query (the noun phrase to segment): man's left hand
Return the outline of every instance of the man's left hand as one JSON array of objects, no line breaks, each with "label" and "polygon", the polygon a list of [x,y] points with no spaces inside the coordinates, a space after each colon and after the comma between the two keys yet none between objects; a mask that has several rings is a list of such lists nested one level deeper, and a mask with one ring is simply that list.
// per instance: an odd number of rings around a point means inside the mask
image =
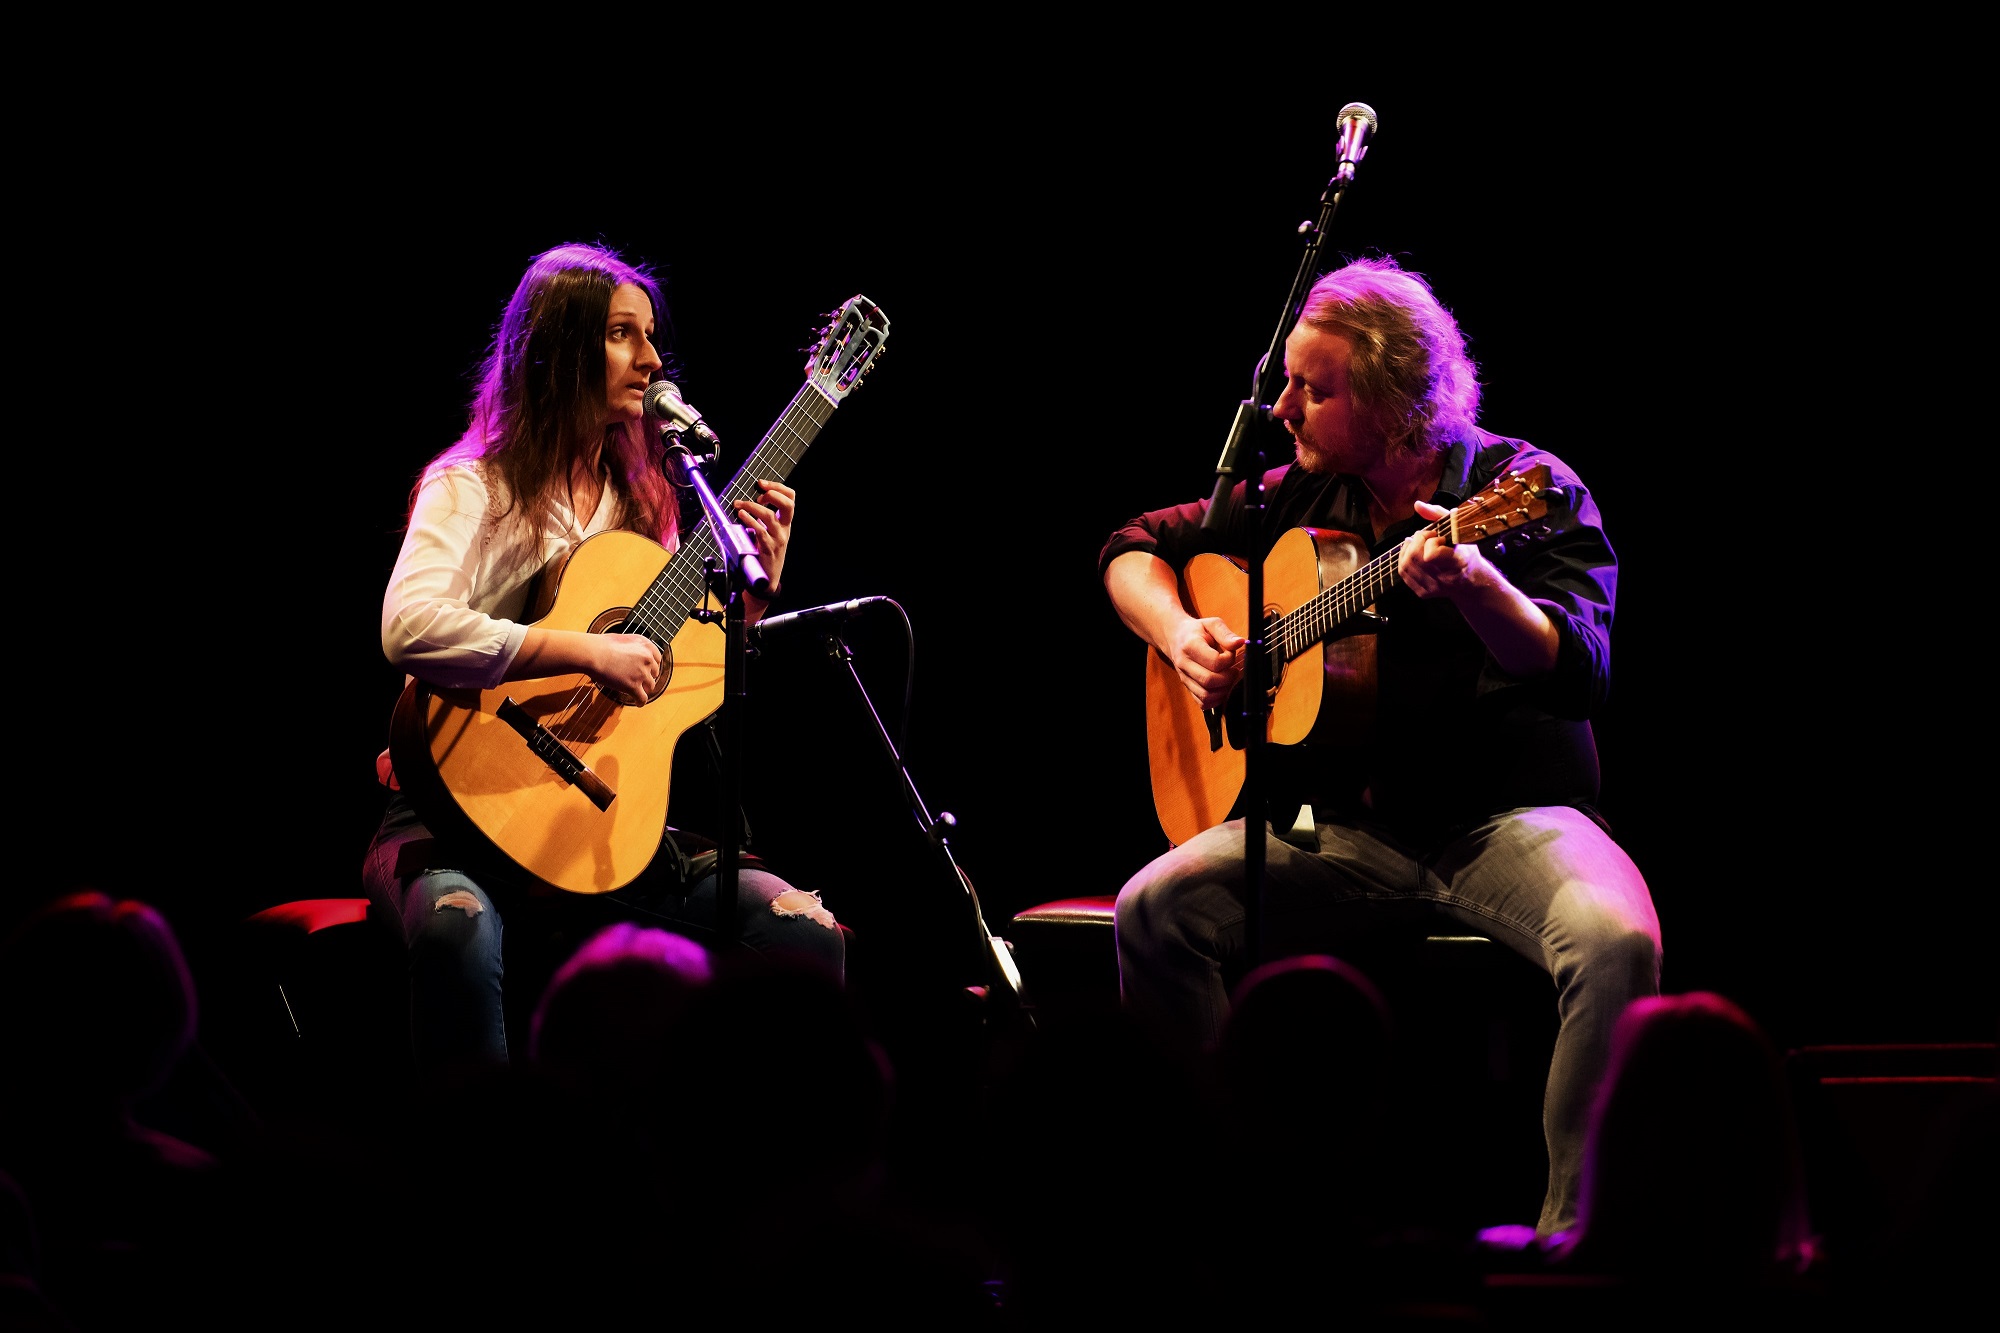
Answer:
[{"label": "man's left hand", "polygon": [[[1437,531],[1425,528],[1405,540],[1398,558],[1399,573],[1409,588],[1421,598],[1444,597],[1455,600],[1464,595],[1504,582],[1504,578],[1473,541],[1453,546]],[[1419,517],[1433,523],[1450,513],[1446,508],[1419,500],[1414,506]]]}]

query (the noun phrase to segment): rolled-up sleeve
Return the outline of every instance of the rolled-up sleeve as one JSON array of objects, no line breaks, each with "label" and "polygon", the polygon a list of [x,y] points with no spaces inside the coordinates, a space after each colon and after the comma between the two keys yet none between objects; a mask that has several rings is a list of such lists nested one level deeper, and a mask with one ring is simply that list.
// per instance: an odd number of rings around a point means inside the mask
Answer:
[{"label": "rolled-up sleeve", "polygon": [[[1100,581],[1113,560],[1134,549],[1153,554],[1178,570],[1197,553],[1212,552],[1237,555],[1247,546],[1251,535],[1247,518],[1247,482],[1238,482],[1232,489],[1225,519],[1215,530],[1204,527],[1210,503],[1207,498],[1143,513],[1114,529],[1100,551],[1098,565]],[[1270,469],[1265,478],[1266,489],[1274,493],[1287,469]]]},{"label": "rolled-up sleeve", "polygon": [[[1531,683],[1540,705],[1555,716],[1577,719],[1589,718],[1605,703],[1610,687],[1610,640],[1616,589],[1617,562],[1594,500],[1578,479],[1549,455],[1536,457],[1554,464],[1553,482],[1559,490],[1547,516],[1548,537],[1513,538],[1520,549],[1502,563],[1509,580],[1546,614],[1558,632],[1557,660],[1552,670]],[[1516,684],[1490,665],[1481,691]]]},{"label": "rolled-up sleeve", "polygon": [[496,590],[482,585],[482,543],[489,536],[487,491],[472,468],[457,466],[438,470],[424,481],[416,498],[405,537],[384,596],[381,625],[382,648],[389,661],[404,672],[447,688],[490,688],[499,684],[524,641],[526,625],[480,608],[492,605]]}]

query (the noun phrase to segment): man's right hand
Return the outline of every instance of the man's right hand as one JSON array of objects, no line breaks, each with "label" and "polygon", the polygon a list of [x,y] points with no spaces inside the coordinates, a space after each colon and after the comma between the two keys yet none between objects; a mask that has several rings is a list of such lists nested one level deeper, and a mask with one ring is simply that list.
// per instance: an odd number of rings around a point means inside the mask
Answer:
[{"label": "man's right hand", "polygon": [[1243,675],[1245,639],[1233,632],[1222,619],[1214,617],[1199,619],[1189,617],[1172,632],[1168,656],[1184,685],[1205,709],[1218,708],[1226,701]]}]

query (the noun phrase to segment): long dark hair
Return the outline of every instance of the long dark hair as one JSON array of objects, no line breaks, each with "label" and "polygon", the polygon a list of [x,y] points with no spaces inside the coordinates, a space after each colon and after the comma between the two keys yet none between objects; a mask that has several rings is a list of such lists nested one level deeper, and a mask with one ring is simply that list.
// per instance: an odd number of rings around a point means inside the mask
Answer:
[{"label": "long dark hair", "polygon": [[482,460],[490,478],[504,482],[505,509],[535,527],[567,487],[571,464],[601,439],[608,480],[620,503],[620,526],[668,541],[674,532],[677,505],[660,463],[660,443],[642,422],[601,423],[605,400],[604,329],[614,291],[622,284],[638,285],[652,303],[659,343],[667,342],[668,317],[657,280],[646,267],[630,263],[602,244],[574,243],[553,247],[532,259],[504,312],[484,360],[464,435],[429,464],[424,475],[455,462]]}]

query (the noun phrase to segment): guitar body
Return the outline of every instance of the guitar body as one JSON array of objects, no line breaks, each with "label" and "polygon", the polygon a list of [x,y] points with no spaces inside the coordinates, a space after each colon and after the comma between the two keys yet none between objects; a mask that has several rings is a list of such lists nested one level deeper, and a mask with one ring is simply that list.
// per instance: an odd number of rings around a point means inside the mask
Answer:
[{"label": "guitar body", "polygon": [[[447,690],[412,681],[397,704],[391,728],[391,753],[396,773],[426,813],[452,812],[536,879],[553,888],[588,894],[611,892],[632,882],[656,856],[665,830],[674,749],[683,733],[715,712],[723,703],[725,634],[719,626],[689,619],[666,645],[662,689],[643,706],[620,704],[579,674],[509,682],[489,691]],[[594,632],[617,631],[672,557],[660,544],[635,533],[608,530],[581,543],[567,564],[542,628]],[[605,808],[543,760],[498,710],[510,699],[616,794]]]},{"label": "guitar body", "polygon": [[[1359,784],[1360,773],[1351,764],[1373,724],[1376,683],[1375,603],[1400,582],[1400,546],[1369,559],[1367,544],[1353,534],[1294,527],[1280,538],[1264,561],[1264,630],[1273,672],[1266,726],[1266,804],[1268,816]],[[1146,696],[1148,740],[1156,812],[1174,846],[1236,815],[1247,776],[1239,699],[1213,712],[1201,709],[1163,656],[1149,652]],[[1489,541],[1490,555],[1551,536],[1555,530],[1544,520],[1552,498],[1560,496],[1546,462],[1507,472],[1425,529],[1450,545]],[[1244,564],[1206,553],[1189,561],[1180,578],[1183,603],[1193,616],[1218,618],[1246,638],[1249,579]]]},{"label": "guitar body", "polygon": [[[1237,724],[1204,711],[1162,653],[1148,652],[1147,734],[1156,811],[1169,841],[1175,846],[1234,815],[1246,779],[1244,741]],[[1267,717],[1266,738],[1269,745],[1296,746],[1309,740],[1328,745],[1352,745],[1364,735],[1373,713],[1375,641],[1371,634],[1316,641],[1281,666]],[[1365,545],[1353,534],[1294,527],[1279,539],[1264,564],[1265,624],[1313,598],[1360,567],[1368,559]],[[1191,559],[1181,573],[1183,603],[1192,615],[1222,619],[1240,637],[1248,628],[1248,573],[1242,563],[1220,555],[1202,554]]]}]

